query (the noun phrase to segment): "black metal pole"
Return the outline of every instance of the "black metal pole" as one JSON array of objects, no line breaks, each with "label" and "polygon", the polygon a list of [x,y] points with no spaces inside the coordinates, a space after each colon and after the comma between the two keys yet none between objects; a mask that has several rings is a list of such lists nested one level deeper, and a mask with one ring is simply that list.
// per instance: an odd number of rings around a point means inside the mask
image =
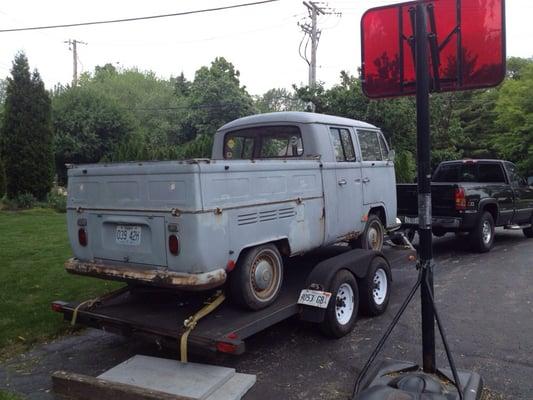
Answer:
[{"label": "black metal pole", "polygon": [[432,253],[431,208],[431,182],[430,149],[429,95],[428,35],[427,33],[425,4],[421,1],[416,6],[416,30],[415,34],[416,58],[416,89],[417,123],[418,195],[419,237],[419,262],[422,269],[421,302],[422,324],[423,366],[423,370],[428,373],[435,373],[436,369],[435,344],[435,317],[431,302],[433,290]]}]

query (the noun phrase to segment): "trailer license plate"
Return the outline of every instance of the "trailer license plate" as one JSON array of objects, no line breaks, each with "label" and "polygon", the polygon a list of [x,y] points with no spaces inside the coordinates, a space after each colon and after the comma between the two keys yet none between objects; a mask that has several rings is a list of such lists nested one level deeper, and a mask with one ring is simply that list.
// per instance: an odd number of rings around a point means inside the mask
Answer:
[{"label": "trailer license plate", "polygon": [[298,301],[298,304],[306,305],[321,308],[327,308],[329,301],[331,297],[331,293],[322,291],[307,289],[303,289],[300,294]]},{"label": "trailer license plate", "polygon": [[412,224],[418,224],[419,222],[418,217],[405,217],[405,223]]},{"label": "trailer license plate", "polygon": [[119,225],[116,228],[116,236],[115,234],[116,243],[125,245],[136,246],[140,245],[141,241],[141,226]]}]

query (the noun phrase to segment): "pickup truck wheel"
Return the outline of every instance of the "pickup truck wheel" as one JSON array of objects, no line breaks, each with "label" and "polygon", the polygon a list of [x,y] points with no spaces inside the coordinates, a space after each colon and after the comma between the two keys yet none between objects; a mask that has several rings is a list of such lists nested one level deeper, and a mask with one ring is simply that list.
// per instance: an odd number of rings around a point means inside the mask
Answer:
[{"label": "pickup truck wheel", "polygon": [[388,305],[390,297],[391,273],[388,263],[381,257],[376,257],[372,262],[366,274],[365,278],[358,280],[360,296],[361,308],[362,313],[368,316],[374,316],[381,315],[386,309]]},{"label": "pickup truck wheel", "polygon": [[271,244],[254,247],[246,251],[242,256],[235,268],[230,277],[230,290],[233,301],[240,305],[252,310],[258,310],[266,307],[274,302],[279,294],[282,285],[283,277],[283,262],[280,254],[276,246]]},{"label": "pickup truck wheel", "polygon": [[495,226],[493,218],[490,212],[483,212],[476,225],[476,226],[472,232],[470,232],[471,241],[473,246],[477,251],[482,253],[490,251],[493,246],[494,242],[495,230]]},{"label": "pickup truck wheel", "polygon": [[523,231],[524,235],[528,238],[533,238],[533,215],[530,222],[532,226],[528,228],[524,228]]},{"label": "pickup truck wheel", "polygon": [[359,305],[359,299],[358,286],[354,276],[348,271],[344,269],[337,272],[332,281],[329,290],[332,294],[326,312],[324,320],[320,326],[322,331],[326,336],[334,338],[339,338],[344,336],[353,330],[357,317]]},{"label": "pickup truck wheel", "polygon": [[374,214],[370,214],[369,216],[363,232],[359,238],[355,242],[355,247],[364,249],[381,251],[383,247],[384,239],[384,228],[379,217]]}]

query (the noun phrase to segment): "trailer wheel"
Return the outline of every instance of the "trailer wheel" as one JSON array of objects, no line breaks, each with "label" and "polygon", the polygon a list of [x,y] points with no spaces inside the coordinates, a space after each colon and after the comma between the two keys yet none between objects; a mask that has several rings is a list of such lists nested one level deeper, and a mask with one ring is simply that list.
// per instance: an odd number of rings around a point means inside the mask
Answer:
[{"label": "trailer wheel", "polygon": [[384,240],[384,236],[385,230],[382,223],[380,219],[377,215],[373,214],[369,214],[364,230],[360,237],[356,239],[355,243],[355,247],[364,249],[381,251],[383,246]]},{"label": "trailer wheel", "polygon": [[360,296],[361,308],[362,312],[368,316],[376,316],[382,314],[386,309],[388,305],[390,297],[391,275],[390,268],[387,262],[381,257],[376,257],[373,260],[366,274],[365,278],[358,280]]},{"label": "trailer wheel", "polygon": [[328,305],[324,319],[320,326],[322,331],[326,336],[334,338],[339,338],[344,336],[353,330],[357,318],[359,305],[359,296],[357,283],[354,276],[348,271],[343,269],[337,272],[333,279],[329,290],[333,294]]},{"label": "trailer wheel", "polygon": [[279,295],[283,279],[283,262],[280,254],[276,246],[272,244],[268,244],[259,246],[246,250],[239,260],[235,269],[231,274],[230,279],[230,290],[233,301],[240,305],[252,310],[258,310],[266,307],[274,302]]},{"label": "trailer wheel", "polygon": [[473,246],[478,252],[482,253],[490,251],[493,246],[494,242],[495,230],[495,226],[494,221],[492,216],[488,211],[483,212],[476,225],[476,226],[472,232],[470,232],[470,238]]}]

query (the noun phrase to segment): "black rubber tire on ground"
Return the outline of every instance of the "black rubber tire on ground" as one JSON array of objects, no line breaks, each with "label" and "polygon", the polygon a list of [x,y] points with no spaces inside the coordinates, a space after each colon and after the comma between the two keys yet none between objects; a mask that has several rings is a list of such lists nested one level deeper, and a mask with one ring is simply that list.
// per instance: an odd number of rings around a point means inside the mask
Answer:
[{"label": "black rubber tire on ground", "polygon": [[[495,230],[495,226],[494,221],[492,216],[488,211],[484,211],[479,218],[473,231],[469,234],[472,246],[475,250],[481,253],[489,252],[493,246],[494,242]],[[489,231],[485,231],[486,228]]]},{"label": "black rubber tire on ground", "polygon": [[[231,298],[233,302],[246,308],[252,310],[258,310],[267,307],[275,301],[279,294],[283,283],[283,261],[278,249],[274,244],[267,244],[245,250],[241,255],[235,268],[231,273],[229,279],[229,286]],[[259,276],[265,280],[262,282],[254,279],[256,268],[263,262],[272,267],[267,269]]]},{"label": "black rubber tire on ground", "polygon": [[437,229],[433,229],[432,234],[437,237],[441,237],[445,236],[447,232],[443,230],[436,228]]},{"label": "black rubber tire on ground", "polygon": [[[381,257],[375,257],[370,265],[365,278],[358,280],[358,284],[361,313],[367,316],[377,316],[382,314],[387,308],[390,300],[391,284],[391,274],[390,267],[386,260]],[[381,292],[383,288],[385,293]]]},{"label": "black rubber tire on ground", "polygon": [[[369,214],[363,233],[354,241],[352,247],[370,250],[377,250],[381,251],[383,247],[385,230],[381,221],[379,217],[375,214]],[[379,237],[375,245],[371,245],[370,242],[369,233],[373,230],[377,230]]]},{"label": "black rubber tire on ground", "polygon": [[[342,269],[337,272],[333,278],[328,291],[332,293],[326,312],[324,320],[320,325],[322,332],[327,336],[331,338],[339,338],[344,336],[352,331],[355,325],[357,318],[359,306],[359,297],[357,281],[356,280],[352,273],[344,269]],[[339,318],[337,316],[338,310],[337,305],[342,306],[342,303],[337,303],[341,301],[351,301],[353,302],[353,307],[351,317],[344,323],[339,322]],[[347,298],[346,296],[338,299],[339,289],[344,285],[349,285],[353,293],[352,299]]]},{"label": "black rubber tire on ground", "polygon": [[523,230],[523,234],[528,238],[533,238],[533,214],[530,222],[532,226],[528,228],[524,228]]}]

